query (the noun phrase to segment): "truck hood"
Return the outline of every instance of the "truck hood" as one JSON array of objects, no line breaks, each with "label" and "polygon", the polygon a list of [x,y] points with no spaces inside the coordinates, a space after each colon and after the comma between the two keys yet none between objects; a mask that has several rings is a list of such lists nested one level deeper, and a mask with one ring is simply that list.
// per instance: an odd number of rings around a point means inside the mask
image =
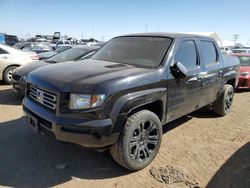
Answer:
[{"label": "truck hood", "polygon": [[250,66],[240,66],[240,72],[250,72]]},{"label": "truck hood", "polygon": [[32,62],[28,64],[23,65],[19,67],[16,69],[15,70],[15,74],[17,74],[21,76],[26,76],[32,71],[40,67],[51,64],[44,61],[35,61],[37,62]]},{"label": "truck hood", "polygon": [[[28,81],[35,85],[52,90],[60,92],[80,92],[92,93],[93,89],[99,86],[105,87],[105,82],[111,81],[115,80],[116,85],[118,83],[123,84],[118,80],[124,79],[133,78],[133,76],[140,75],[147,72],[151,72],[155,69],[145,69],[113,62],[102,61],[91,59],[75,62],[73,66],[72,63],[68,62],[61,63],[59,64],[55,64],[40,68],[32,72],[29,76]],[[113,87],[117,87],[114,84]]]}]

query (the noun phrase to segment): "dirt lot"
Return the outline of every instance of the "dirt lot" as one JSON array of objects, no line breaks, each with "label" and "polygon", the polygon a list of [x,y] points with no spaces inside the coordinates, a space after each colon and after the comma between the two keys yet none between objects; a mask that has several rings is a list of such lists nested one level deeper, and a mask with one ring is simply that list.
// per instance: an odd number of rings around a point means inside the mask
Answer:
[{"label": "dirt lot", "polygon": [[87,150],[75,145],[59,143],[43,135],[36,135],[26,126],[26,122],[22,115],[21,98],[18,98],[12,90],[10,86],[0,84],[0,186],[23,187],[52,187],[50,186],[70,187],[178,187],[250,187],[250,92],[236,93],[234,103],[231,113],[227,117],[218,118],[211,113],[200,112],[196,112],[164,126],[164,135],[160,152],[152,164],[144,170],[138,172],[132,173],[118,166],[112,159],[108,151],[101,153]]}]

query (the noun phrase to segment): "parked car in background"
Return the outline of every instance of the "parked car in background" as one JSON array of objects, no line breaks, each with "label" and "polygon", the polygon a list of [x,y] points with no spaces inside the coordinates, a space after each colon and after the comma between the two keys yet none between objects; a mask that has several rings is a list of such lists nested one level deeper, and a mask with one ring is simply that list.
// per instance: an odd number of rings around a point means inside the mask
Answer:
[{"label": "parked car in background", "polygon": [[81,44],[89,46],[91,46],[98,43],[99,41],[93,38],[89,38],[91,39],[81,39]]},{"label": "parked car in background", "polygon": [[[25,92],[26,82],[28,74],[32,71],[40,67],[52,64],[65,62],[68,61],[74,61],[81,60],[87,58],[88,58],[93,54],[100,48],[98,47],[77,46],[75,46],[70,49],[62,52],[46,60],[28,64],[20,67],[16,69],[13,73],[12,80],[12,84],[14,91],[16,91],[19,95],[24,96]],[[64,70],[63,74],[69,70]]]},{"label": "parked car in background", "polygon": [[55,55],[67,50],[72,48],[72,46],[64,46],[60,47],[53,51],[40,53],[38,54],[39,60],[43,60],[48,59]]},{"label": "parked car in background", "polygon": [[4,45],[0,44],[0,80],[2,80],[6,83],[11,85],[11,81],[14,68],[15,69],[19,66],[32,62],[36,61],[38,60],[38,56],[33,52],[25,52],[21,50],[17,49]]},{"label": "parked car in background", "polygon": [[232,47],[220,47],[221,52],[225,55],[229,55],[233,53],[232,51]]},{"label": "parked car in background", "polygon": [[250,54],[250,49],[244,48],[236,48],[238,49],[233,49],[232,52],[236,54],[239,53],[243,53],[246,54],[244,53]]},{"label": "parked car in background", "polygon": [[240,62],[240,75],[239,82],[237,88],[240,89],[250,89],[250,54],[239,53],[237,54],[232,54],[237,57],[238,57],[238,58]]},{"label": "parked car in background", "polygon": [[29,127],[37,132],[41,131],[53,135],[57,140],[69,142],[96,149],[109,149],[114,160],[123,167],[133,171],[142,169],[151,163],[158,153],[161,143],[163,125],[192,112],[207,105],[212,104],[213,112],[219,116],[225,116],[230,112],[234,95],[234,90],[237,85],[239,76],[239,61],[235,56],[227,57],[226,61],[220,51],[216,41],[211,38],[193,35],[161,33],[143,33],[117,37],[111,40],[101,48],[89,59],[72,63],[67,62],[40,68],[30,73],[27,82],[27,91],[23,103],[23,108],[27,118]]},{"label": "parked car in background", "polygon": [[71,42],[68,40],[59,40],[55,43],[50,44],[50,47],[54,50],[55,50],[60,47],[64,46],[71,45]]},{"label": "parked car in background", "polygon": [[20,49],[26,51],[33,51],[37,53],[47,52],[52,50],[52,48],[48,46],[50,45],[47,43],[30,42],[25,42],[20,45],[19,46],[18,44],[14,46]]},{"label": "parked car in background", "polygon": [[11,46],[12,46],[17,43],[18,43],[18,39],[16,35],[11,35],[0,33],[0,44],[5,44]]}]

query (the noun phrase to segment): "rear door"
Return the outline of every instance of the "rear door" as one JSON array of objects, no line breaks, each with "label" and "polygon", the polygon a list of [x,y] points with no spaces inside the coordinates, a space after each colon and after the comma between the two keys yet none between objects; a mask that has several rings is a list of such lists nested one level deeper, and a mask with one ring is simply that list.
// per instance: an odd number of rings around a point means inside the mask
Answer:
[{"label": "rear door", "polygon": [[223,73],[224,75],[223,68],[223,64],[222,57],[220,57],[218,50],[217,50],[215,42],[211,40],[201,39],[199,42],[199,52],[201,59],[201,64],[203,72],[202,73],[202,96],[200,105],[203,106],[215,101],[223,87]]},{"label": "rear door", "polygon": [[173,58],[170,66],[177,62],[181,62],[188,70],[187,76],[184,78],[175,78],[170,72],[168,82],[168,92],[167,121],[171,121],[189,113],[197,109],[200,102],[201,94],[201,81],[199,75],[202,70],[200,66],[199,60],[199,56],[197,50],[197,46],[195,40],[191,39],[184,39],[177,43],[177,45],[173,53]]}]

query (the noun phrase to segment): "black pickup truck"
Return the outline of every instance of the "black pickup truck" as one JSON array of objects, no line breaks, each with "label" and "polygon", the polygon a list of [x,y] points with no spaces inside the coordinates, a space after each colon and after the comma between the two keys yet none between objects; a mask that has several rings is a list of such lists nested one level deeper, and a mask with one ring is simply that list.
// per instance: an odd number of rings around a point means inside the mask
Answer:
[{"label": "black pickup truck", "polygon": [[162,136],[162,126],[173,120],[190,113],[205,106],[210,105],[213,111],[220,116],[224,116],[229,112],[233,102],[234,90],[237,85],[239,74],[239,63],[237,58],[231,57],[226,58],[222,55],[216,42],[211,38],[193,35],[164,33],[146,33],[140,34],[127,35],[114,38],[97,51],[90,59],[74,63],[63,63],[44,67],[31,72],[28,78],[26,96],[23,101],[23,109],[27,117],[29,126],[37,132],[41,131],[53,136],[60,141],[68,142],[99,150],[109,148],[113,159],[124,167],[131,170],[140,170],[149,164],[156,156],[160,147]]}]

